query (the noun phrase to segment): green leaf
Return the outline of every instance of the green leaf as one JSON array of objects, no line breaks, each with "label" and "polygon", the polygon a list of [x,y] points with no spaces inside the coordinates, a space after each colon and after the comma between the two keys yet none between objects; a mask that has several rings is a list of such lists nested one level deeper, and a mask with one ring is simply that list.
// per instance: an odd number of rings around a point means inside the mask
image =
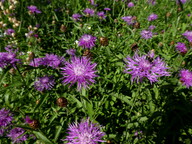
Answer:
[{"label": "green leaf", "polygon": [[32,132],[36,135],[36,137],[47,144],[53,144],[43,133],[35,131]]}]

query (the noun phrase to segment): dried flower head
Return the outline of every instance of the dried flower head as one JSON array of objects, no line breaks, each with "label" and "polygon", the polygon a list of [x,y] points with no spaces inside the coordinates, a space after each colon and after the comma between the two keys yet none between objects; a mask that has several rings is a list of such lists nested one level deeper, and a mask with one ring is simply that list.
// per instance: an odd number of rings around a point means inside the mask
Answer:
[{"label": "dried flower head", "polygon": [[146,55],[140,56],[136,53],[132,58],[129,56],[125,59],[126,67],[124,72],[132,75],[131,81],[133,82],[136,79],[137,82],[142,81],[143,78],[145,78],[149,79],[150,83],[157,82],[158,80],[157,78],[164,76],[170,76],[169,72],[166,71],[168,68],[164,62],[159,58],[161,57],[154,58],[154,53],[155,52],[151,51]]},{"label": "dried flower head", "polygon": [[97,38],[93,36],[88,34],[84,34],[79,40],[78,45],[84,48],[86,48],[93,49],[91,48],[95,46],[96,39]]},{"label": "dried flower head", "polygon": [[79,123],[74,123],[69,125],[68,131],[68,136],[66,137],[67,138],[62,140],[67,142],[67,144],[97,144],[99,142],[106,142],[101,138],[106,134],[103,132],[101,132],[99,124],[93,123],[88,119],[87,120],[83,120]]},{"label": "dried flower head", "polygon": [[90,60],[88,58],[84,57],[72,57],[70,62],[66,62],[65,65],[66,66],[60,69],[64,70],[62,72],[64,76],[63,79],[64,79],[63,82],[65,84],[69,84],[69,82],[71,87],[74,83],[77,83],[77,89],[80,90],[83,88],[81,87],[87,88],[88,86],[89,85],[95,82],[94,78],[97,76],[95,73],[96,72],[95,67],[96,67],[96,63],[91,64]]},{"label": "dried flower head", "polygon": [[42,91],[47,90],[51,90],[55,84],[55,80],[54,80],[53,76],[46,76],[42,77],[39,77],[37,81],[35,81],[34,85],[35,89],[42,92]]}]

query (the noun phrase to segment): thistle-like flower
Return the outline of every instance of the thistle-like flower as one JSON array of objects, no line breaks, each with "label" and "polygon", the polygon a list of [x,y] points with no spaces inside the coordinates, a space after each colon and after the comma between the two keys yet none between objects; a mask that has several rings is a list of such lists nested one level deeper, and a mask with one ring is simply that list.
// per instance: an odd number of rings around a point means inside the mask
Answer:
[{"label": "thistle-like flower", "polygon": [[64,75],[63,80],[64,78],[63,83],[65,84],[69,84],[70,82],[70,86],[71,86],[76,83],[77,83],[77,89],[80,90],[83,88],[81,87],[87,88],[88,86],[89,85],[95,82],[94,78],[98,76],[95,74],[96,70],[94,70],[97,64],[95,63],[91,64],[90,60],[88,58],[84,57],[72,57],[70,62],[66,62],[65,65],[65,67],[61,68],[63,70],[62,73]]},{"label": "thistle-like flower", "polygon": [[37,14],[42,12],[38,9],[37,8],[37,7],[32,5],[27,7],[30,13],[32,14],[37,13]]},{"label": "thistle-like flower", "polygon": [[178,42],[176,46],[177,51],[178,51],[183,54],[187,53],[188,50],[185,44],[180,42]]},{"label": "thistle-like flower", "polygon": [[149,39],[153,37],[153,33],[150,31],[146,30],[142,30],[141,33],[140,33],[142,38],[145,39]]},{"label": "thistle-like flower", "polygon": [[84,34],[80,39],[78,43],[78,45],[84,48],[86,48],[93,49],[91,48],[95,46],[96,39],[97,38],[93,36],[88,34]]},{"label": "thistle-like flower", "polygon": [[137,53],[131,58],[129,55],[125,60],[126,65],[125,70],[124,72],[132,75],[131,81],[133,82],[136,79],[137,82],[142,81],[143,78],[145,78],[149,79],[150,83],[157,82],[158,80],[157,78],[164,76],[170,76],[169,72],[166,71],[168,68],[165,63],[164,63],[160,57],[154,58],[154,52],[152,51],[147,55],[139,56]]},{"label": "thistle-like flower", "polygon": [[93,9],[87,8],[83,11],[87,16],[92,16],[96,13],[95,12]]},{"label": "thistle-like flower", "polygon": [[66,144],[97,144],[99,142],[106,142],[101,138],[106,134],[103,132],[101,132],[100,127],[99,125],[91,122],[90,121],[88,118],[87,120],[83,120],[79,123],[74,123],[69,125],[68,132],[69,130],[68,134],[70,134],[66,137],[67,138],[62,140],[65,141],[68,143]]},{"label": "thistle-like flower", "polygon": [[153,13],[154,14],[152,14],[148,17],[148,21],[153,21],[157,19],[158,17],[158,15],[157,15]]},{"label": "thistle-like flower", "polygon": [[23,135],[25,131],[24,129],[17,127],[15,128],[13,128],[9,133],[8,135],[7,133],[7,137],[11,138],[13,144],[14,143],[23,143],[21,142],[26,141],[28,136],[27,135]]},{"label": "thistle-like flower", "polygon": [[7,110],[4,108],[3,107],[0,111],[0,136],[2,136],[6,130],[6,129],[11,123],[13,119],[13,117],[9,110]]},{"label": "thistle-like flower", "polygon": [[187,32],[183,33],[183,36],[187,39],[188,39],[189,42],[192,42],[192,31],[185,31]]},{"label": "thistle-like flower", "polygon": [[53,76],[46,76],[42,77],[39,77],[37,81],[35,81],[34,85],[35,89],[42,92],[42,91],[47,90],[51,90],[55,84],[55,80],[54,80]]},{"label": "thistle-like flower", "polygon": [[80,21],[80,18],[83,16],[78,13],[75,14],[72,15],[73,20],[78,21]]},{"label": "thistle-like flower", "polygon": [[180,78],[180,80],[182,83],[184,85],[188,88],[192,86],[192,72],[188,70],[184,69],[182,70],[181,70],[179,74]]}]

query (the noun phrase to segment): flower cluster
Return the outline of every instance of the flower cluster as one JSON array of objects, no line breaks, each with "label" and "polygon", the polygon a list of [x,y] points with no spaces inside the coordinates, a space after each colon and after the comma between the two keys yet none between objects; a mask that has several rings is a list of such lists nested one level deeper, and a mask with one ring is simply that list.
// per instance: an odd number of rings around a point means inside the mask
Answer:
[{"label": "flower cluster", "polygon": [[64,65],[64,63],[65,59],[62,57],[52,54],[46,54],[46,56],[41,58],[36,58],[31,61],[30,66],[37,67],[42,66],[40,65],[51,67],[55,69],[60,67]]},{"label": "flower cluster", "polygon": [[62,72],[64,76],[63,79],[64,79],[63,82],[64,84],[68,84],[71,83],[70,86],[77,82],[77,89],[80,90],[83,88],[81,87],[87,88],[88,86],[89,85],[95,82],[94,78],[98,75],[95,74],[96,70],[94,70],[96,66],[96,63],[92,64],[91,63],[89,59],[85,57],[72,57],[70,62],[66,62],[65,65],[66,66],[60,69],[64,70]]},{"label": "flower cluster", "polygon": [[101,138],[106,134],[103,132],[101,132],[100,127],[98,124],[91,123],[89,119],[86,120],[83,120],[79,123],[74,123],[69,125],[68,131],[68,135],[65,140],[64,138],[63,141],[69,142],[66,144],[97,144],[99,142],[106,142]]},{"label": "flower cluster", "polygon": [[169,72],[166,71],[168,68],[164,62],[159,58],[161,57],[154,58],[154,54],[153,52],[149,52],[149,54],[147,55],[140,56],[136,53],[132,58],[129,56],[125,59],[126,67],[124,72],[132,75],[132,79],[131,77],[132,82],[136,79],[137,82],[142,81],[143,78],[145,78],[149,79],[150,83],[157,82],[158,80],[157,78],[164,76],[170,76]]},{"label": "flower cluster", "polygon": [[192,86],[192,72],[188,70],[184,69],[182,70],[181,70],[179,74],[180,78],[180,80],[183,84],[184,85],[188,88]]}]

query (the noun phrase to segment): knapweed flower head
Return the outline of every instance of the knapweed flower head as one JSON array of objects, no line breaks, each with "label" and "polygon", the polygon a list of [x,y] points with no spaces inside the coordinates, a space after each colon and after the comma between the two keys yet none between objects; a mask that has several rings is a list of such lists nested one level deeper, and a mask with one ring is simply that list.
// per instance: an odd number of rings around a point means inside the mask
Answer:
[{"label": "knapweed flower head", "polygon": [[101,129],[99,125],[96,123],[92,123],[88,118],[87,120],[83,120],[79,123],[76,123],[78,122],[69,125],[68,132],[68,136],[65,137],[67,138],[62,140],[67,142],[67,144],[98,144],[98,142],[106,142],[101,138],[106,134],[99,129]]},{"label": "knapweed flower head", "polygon": [[67,52],[66,53],[72,56],[75,56],[76,50],[74,49],[69,49],[65,51]]},{"label": "knapweed flower head", "polygon": [[122,19],[126,22],[127,22],[128,25],[132,25],[136,22],[135,17],[136,16],[127,16],[120,18]]},{"label": "knapweed flower head", "polygon": [[98,5],[96,4],[95,4],[94,0],[87,0],[89,1],[91,5],[96,6]]},{"label": "knapweed flower head", "polygon": [[7,29],[6,31],[5,29],[5,34],[7,35],[11,35],[16,32],[15,31],[14,29]]},{"label": "knapweed flower head", "polygon": [[95,12],[93,9],[87,8],[83,11],[87,16],[92,16],[96,13]]},{"label": "knapweed flower head", "polygon": [[38,7],[32,5],[27,7],[30,13],[33,14],[35,13],[38,14],[42,12],[38,9],[36,8]]},{"label": "knapweed flower head", "polygon": [[0,111],[0,136],[4,136],[3,135],[7,128],[11,123],[13,119],[13,117],[12,113],[9,112],[11,111],[4,109],[6,108],[2,108]]},{"label": "knapweed flower head", "polygon": [[112,9],[108,8],[104,8],[105,11],[110,11]]},{"label": "knapweed flower head", "polygon": [[81,14],[77,13],[72,15],[73,20],[78,21],[80,21],[80,18],[83,16]]},{"label": "knapweed flower head", "polygon": [[182,69],[184,70],[181,70],[179,74],[180,78],[180,80],[182,83],[184,85],[188,88],[192,86],[192,72],[186,69]]},{"label": "knapweed flower head", "polygon": [[7,52],[0,52],[0,68],[5,68],[6,66],[10,66],[10,65],[14,67],[15,67],[16,63],[20,62],[20,60],[16,58],[16,54],[15,53]]},{"label": "knapweed flower head", "polygon": [[187,39],[188,39],[189,42],[192,42],[192,31],[185,31],[187,32],[183,33],[183,36]]},{"label": "knapweed flower head", "polygon": [[155,5],[156,4],[156,0],[148,0],[148,3],[152,5]]},{"label": "knapweed flower head", "polygon": [[91,48],[95,46],[96,39],[97,38],[93,36],[88,34],[84,34],[79,40],[78,45],[84,48],[86,48],[93,49]]},{"label": "knapweed flower head", "polygon": [[13,144],[16,143],[23,143],[21,142],[26,141],[28,136],[26,135],[27,134],[23,135],[25,131],[24,129],[17,127],[15,128],[14,128],[11,130],[10,131],[8,135],[7,133],[7,137],[9,137],[12,141]]},{"label": "knapweed flower head", "polygon": [[148,17],[148,21],[153,21],[157,19],[158,17],[158,15],[157,15],[153,13],[154,14],[152,14]]},{"label": "knapweed flower head", "polygon": [[178,42],[176,46],[177,51],[183,54],[187,53],[188,50],[185,44],[180,42]]},{"label": "knapweed flower head", "polygon": [[129,2],[127,5],[129,8],[134,7],[134,3],[133,2]]},{"label": "knapweed flower head", "polygon": [[51,67],[55,69],[63,66],[64,64],[65,59],[64,58],[54,54],[45,54],[47,55],[43,58],[42,59],[41,65],[42,63],[42,65]]},{"label": "knapweed flower head", "polygon": [[77,83],[77,89],[80,90],[84,87],[85,88],[90,87],[88,86],[95,82],[94,78],[98,76],[94,73],[96,72],[95,68],[97,64],[95,63],[91,64],[90,59],[89,59],[85,57],[72,57],[70,62],[66,62],[65,65],[65,67],[61,68],[62,70],[62,74],[64,75],[63,80],[64,78],[63,83],[65,84],[69,84],[70,82],[70,86],[71,86],[76,83]]},{"label": "knapweed flower head", "polygon": [[147,78],[150,82],[151,84],[158,81],[158,78],[164,76],[170,76],[169,72],[166,71],[168,68],[161,58],[160,57],[154,58],[154,53],[155,52],[151,51],[146,55],[139,56],[137,52],[135,54],[133,57],[128,56],[125,60],[126,65],[125,70],[124,72],[132,75],[131,81],[134,82],[132,81],[136,80],[138,84],[138,82],[143,80],[143,78]]},{"label": "knapweed flower head", "polygon": [[29,65],[33,67],[38,67],[42,65],[43,58],[34,58],[30,63]]},{"label": "knapweed flower head", "polygon": [[187,2],[187,0],[176,0],[176,1],[179,5],[179,1],[183,4]]},{"label": "knapweed flower head", "polygon": [[45,91],[46,90],[50,90],[54,87],[55,83],[54,77],[52,76],[43,76],[45,77],[41,77],[37,78],[37,82],[36,80],[34,84],[35,89],[41,92]]},{"label": "knapweed flower head", "polygon": [[153,25],[150,25],[148,28],[149,31],[151,31],[157,27]]},{"label": "knapweed flower head", "polygon": [[153,37],[153,33],[151,31],[147,30],[142,30],[140,34],[141,34],[141,38],[145,39],[149,39]]},{"label": "knapweed flower head", "polygon": [[100,20],[101,18],[101,20],[106,18],[106,13],[105,15],[104,11],[100,11],[102,12],[97,12],[97,16],[98,16]]}]

